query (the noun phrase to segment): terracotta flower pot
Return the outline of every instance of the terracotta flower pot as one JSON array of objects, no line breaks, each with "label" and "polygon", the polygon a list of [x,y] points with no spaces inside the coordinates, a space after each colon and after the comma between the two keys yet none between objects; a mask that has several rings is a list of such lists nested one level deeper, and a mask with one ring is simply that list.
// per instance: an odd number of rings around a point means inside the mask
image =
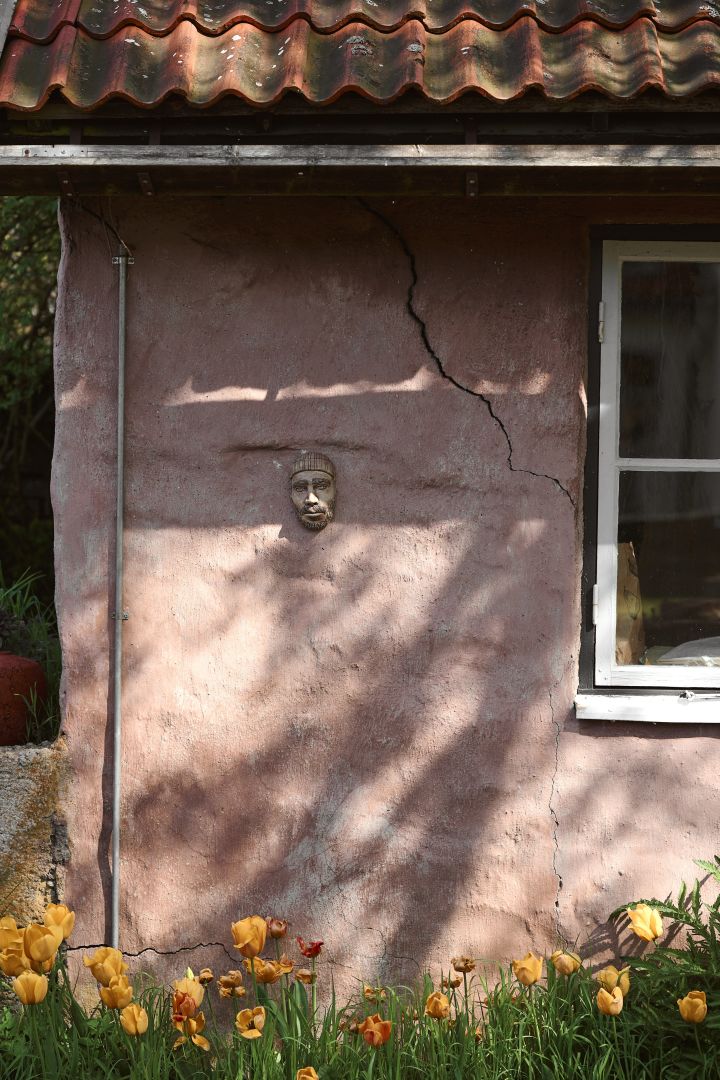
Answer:
[{"label": "terracotta flower pot", "polygon": [[23,744],[27,741],[26,731],[28,712],[24,699],[30,699],[34,688],[39,700],[44,700],[47,693],[47,685],[45,675],[40,664],[35,661],[5,652],[0,652],[0,745],[7,746]]}]

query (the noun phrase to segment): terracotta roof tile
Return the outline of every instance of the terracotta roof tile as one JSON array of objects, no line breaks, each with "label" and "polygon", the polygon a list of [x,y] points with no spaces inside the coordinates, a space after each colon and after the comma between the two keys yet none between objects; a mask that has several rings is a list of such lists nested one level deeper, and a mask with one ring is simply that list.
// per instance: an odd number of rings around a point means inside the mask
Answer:
[{"label": "terracotta roof tile", "polygon": [[137,0],[113,0],[112,4],[101,0],[19,0],[11,26],[14,33],[38,42],[48,42],[64,24],[78,25],[94,37],[107,37],[126,25],[136,25],[156,34],[166,34],[185,18],[204,33],[218,34],[237,24],[248,23],[269,31],[282,29],[300,16],[319,32],[332,32],[349,23],[362,22],[380,31],[392,31],[410,20],[419,20],[432,32],[442,32],[464,19],[473,19],[492,29],[503,29],[524,16],[532,15],[543,29],[558,32],[583,19],[591,19],[611,28],[622,28],[642,16],[650,17],[661,29],[674,31],[706,17],[720,18],[720,2],[691,0],[381,0],[207,0],[169,0],[163,4],[148,0],[144,6]]},{"label": "terracotta roof tile", "polygon": [[388,103],[413,87],[438,104],[452,101],[471,89],[498,101],[513,100],[534,87],[551,99],[567,100],[591,88],[614,98],[632,98],[651,86],[679,98],[720,82],[720,6],[695,0],[420,0],[172,0],[165,4],[128,0],[20,0],[0,64],[0,103],[19,109],[39,109],[56,89],[78,109],[89,110],[116,96],[150,108],[172,94],[182,95],[190,104],[207,107],[228,93],[264,107],[295,90],[314,103],[325,104],[352,90],[378,103]]}]

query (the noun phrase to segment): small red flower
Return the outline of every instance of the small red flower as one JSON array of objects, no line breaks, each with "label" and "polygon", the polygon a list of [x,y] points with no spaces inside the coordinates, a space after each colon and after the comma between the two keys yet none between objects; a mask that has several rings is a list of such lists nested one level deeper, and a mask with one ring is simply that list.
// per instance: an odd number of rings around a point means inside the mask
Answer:
[{"label": "small red flower", "polygon": [[324,943],[323,941],[311,941],[306,943],[300,936],[296,938],[300,951],[305,958],[312,958],[318,956]]}]

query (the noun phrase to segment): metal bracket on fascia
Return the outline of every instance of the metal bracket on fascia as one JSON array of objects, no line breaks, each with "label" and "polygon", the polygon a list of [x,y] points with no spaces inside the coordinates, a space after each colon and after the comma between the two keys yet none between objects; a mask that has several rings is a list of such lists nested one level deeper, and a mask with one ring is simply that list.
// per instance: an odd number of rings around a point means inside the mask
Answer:
[{"label": "metal bracket on fascia", "polygon": [[112,259],[112,265],[119,265],[121,261],[125,261],[129,265],[135,265],[135,260],[133,256],[113,256]]}]

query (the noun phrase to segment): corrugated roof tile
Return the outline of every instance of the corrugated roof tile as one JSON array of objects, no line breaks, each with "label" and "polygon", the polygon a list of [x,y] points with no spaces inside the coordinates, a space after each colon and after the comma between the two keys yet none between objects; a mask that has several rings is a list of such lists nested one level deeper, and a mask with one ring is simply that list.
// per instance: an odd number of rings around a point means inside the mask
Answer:
[{"label": "corrugated roof tile", "polygon": [[429,31],[442,32],[464,19],[472,19],[492,29],[504,29],[523,16],[532,15],[543,29],[559,32],[582,20],[591,19],[611,28],[622,28],[642,16],[651,18],[662,29],[674,31],[706,17],[720,18],[720,4],[714,0],[538,0],[362,0],[169,0],[165,4],[152,0],[113,0],[112,4],[98,0],[19,0],[11,26],[13,33],[37,42],[48,42],[64,24],[77,25],[95,37],[108,37],[125,25],[136,25],[156,34],[166,34],[185,18],[205,33],[218,34],[244,21],[269,31],[281,29],[300,16],[319,32],[332,32],[349,23],[362,22],[380,31],[393,31],[409,20],[421,20]]},{"label": "corrugated roof tile", "polygon": [[674,97],[683,97],[720,81],[720,13],[713,4],[687,0],[455,0],[390,0],[381,6],[374,0],[274,0],[268,16],[266,0],[170,0],[169,4],[136,0],[20,0],[0,65],[0,103],[22,110],[40,109],[55,89],[78,109],[91,110],[114,96],[148,108],[177,93],[193,105],[208,107],[225,95],[236,95],[253,104],[266,107],[293,90],[322,105],[352,90],[377,103],[388,103],[414,87],[435,103],[449,103],[471,90],[499,101],[513,100],[535,87],[552,100],[567,100],[591,88],[614,98],[631,98],[652,86]]}]

